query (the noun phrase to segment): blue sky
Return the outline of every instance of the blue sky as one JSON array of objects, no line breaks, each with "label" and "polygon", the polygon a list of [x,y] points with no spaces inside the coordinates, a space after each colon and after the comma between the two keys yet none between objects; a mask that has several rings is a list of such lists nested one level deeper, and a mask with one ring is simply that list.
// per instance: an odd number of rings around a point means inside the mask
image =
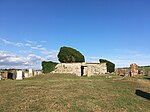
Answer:
[{"label": "blue sky", "polygon": [[150,36],[150,0],[0,0],[0,68],[31,68],[37,69],[41,68],[41,61],[46,60],[57,61],[57,55],[60,47],[65,46],[73,47],[83,53],[86,58],[86,62],[98,62],[98,59],[103,58],[113,61],[116,65],[116,67],[124,67],[128,66],[132,63],[136,63],[139,65],[150,65],[150,52],[149,48]]}]

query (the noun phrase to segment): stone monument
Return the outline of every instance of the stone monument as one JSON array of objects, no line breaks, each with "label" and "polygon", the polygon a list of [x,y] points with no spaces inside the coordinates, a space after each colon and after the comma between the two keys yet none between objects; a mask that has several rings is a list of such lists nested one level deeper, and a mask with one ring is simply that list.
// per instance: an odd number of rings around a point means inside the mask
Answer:
[{"label": "stone monument", "polygon": [[33,77],[33,71],[30,67],[29,72],[29,77]]},{"label": "stone monument", "polygon": [[22,80],[22,71],[17,71],[16,80]]},{"label": "stone monument", "polygon": [[138,65],[134,63],[130,65],[131,70],[131,74],[129,75],[133,76],[138,75]]}]

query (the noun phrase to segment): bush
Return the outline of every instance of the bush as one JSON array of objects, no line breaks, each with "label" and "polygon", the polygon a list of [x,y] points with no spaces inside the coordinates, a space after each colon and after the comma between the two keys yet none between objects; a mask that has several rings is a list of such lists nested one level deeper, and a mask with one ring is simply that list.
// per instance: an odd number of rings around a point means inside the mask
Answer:
[{"label": "bush", "polygon": [[83,55],[78,51],[72,48],[68,47],[61,47],[59,53],[58,54],[58,58],[60,62],[65,63],[80,62],[85,62],[85,59]]},{"label": "bush", "polygon": [[107,67],[107,72],[111,72],[110,73],[115,71],[115,64],[107,60],[103,59],[99,59],[99,62],[102,63],[106,63]]},{"label": "bush", "polygon": [[42,67],[43,73],[49,73],[54,70],[54,69],[57,64],[57,63],[50,61],[47,62],[45,61],[42,62]]}]

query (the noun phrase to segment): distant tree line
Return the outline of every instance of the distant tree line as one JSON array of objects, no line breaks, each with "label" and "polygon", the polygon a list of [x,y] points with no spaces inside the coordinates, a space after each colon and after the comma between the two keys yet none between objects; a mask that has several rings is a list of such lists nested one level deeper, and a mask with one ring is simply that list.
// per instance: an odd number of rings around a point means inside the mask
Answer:
[{"label": "distant tree line", "polygon": [[115,64],[105,59],[99,59],[99,62],[102,63],[106,63],[107,67],[107,72],[109,72],[110,73],[115,71]]}]

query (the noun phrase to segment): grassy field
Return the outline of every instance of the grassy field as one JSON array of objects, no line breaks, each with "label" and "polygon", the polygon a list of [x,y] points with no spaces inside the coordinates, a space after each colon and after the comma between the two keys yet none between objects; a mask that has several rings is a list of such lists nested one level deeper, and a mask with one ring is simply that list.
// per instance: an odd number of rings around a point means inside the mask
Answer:
[{"label": "grassy field", "polygon": [[140,90],[149,94],[150,94],[150,77],[141,77],[135,78],[114,76],[88,77],[78,77],[73,75],[61,74],[48,74],[46,75],[41,75],[36,77],[25,79],[20,81],[14,80],[4,80],[0,81],[0,112],[57,112],[55,111],[64,112],[150,112],[150,100],[135,94],[136,90]]}]

